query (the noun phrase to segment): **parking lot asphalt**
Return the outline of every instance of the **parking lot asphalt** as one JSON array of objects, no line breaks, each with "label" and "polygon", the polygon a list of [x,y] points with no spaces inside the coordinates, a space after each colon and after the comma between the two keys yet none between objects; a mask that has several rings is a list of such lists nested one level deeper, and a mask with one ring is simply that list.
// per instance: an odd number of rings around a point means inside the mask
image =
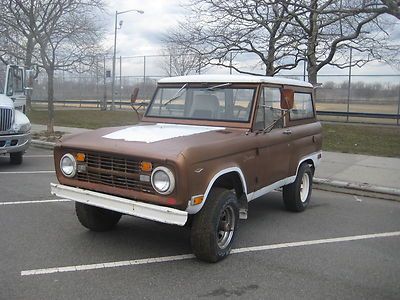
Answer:
[{"label": "parking lot asphalt", "polygon": [[76,219],[73,202],[66,201],[48,202],[57,199],[50,194],[49,182],[56,182],[51,151],[31,148],[27,153],[21,166],[9,165],[7,157],[0,157],[0,299],[187,299],[200,298],[225,299],[229,297],[252,299],[306,299],[333,298],[348,299],[362,298],[400,299],[400,203],[358,196],[320,191],[314,191],[309,209],[302,213],[291,213],[284,210],[280,192],[275,192],[251,202],[248,220],[241,221],[233,252],[228,258],[216,264],[203,263],[191,257],[190,240],[190,230],[185,227],[170,226],[136,218],[124,216],[114,231],[103,233],[91,232],[82,227]]}]

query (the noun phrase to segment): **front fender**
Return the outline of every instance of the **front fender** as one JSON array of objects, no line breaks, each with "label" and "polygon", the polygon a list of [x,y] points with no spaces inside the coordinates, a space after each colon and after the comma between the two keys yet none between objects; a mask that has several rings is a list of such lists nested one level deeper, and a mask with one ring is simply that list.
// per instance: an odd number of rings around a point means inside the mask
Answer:
[{"label": "front fender", "polygon": [[27,116],[20,111],[16,110],[15,111],[15,119],[14,121],[16,125],[21,125],[30,124],[30,121]]},{"label": "front fender", "polygon": [[239,167],[235,166],[231,167],[225,168],[215,174],[208,183],[207,187],[204,193],[203,198],[204,199],[201,204],[195,205],[191,205],[191,201],[189,201],[189,204],[186,210],[189,214],[195,214],[201,210],[207,200],[209,194],[215,182],[222,176],[226,174],[231,173],[233,172],[238,174],[240,178],[244,194],[247,195],[247,186],[246,181],[244,175],[242,171]]}]

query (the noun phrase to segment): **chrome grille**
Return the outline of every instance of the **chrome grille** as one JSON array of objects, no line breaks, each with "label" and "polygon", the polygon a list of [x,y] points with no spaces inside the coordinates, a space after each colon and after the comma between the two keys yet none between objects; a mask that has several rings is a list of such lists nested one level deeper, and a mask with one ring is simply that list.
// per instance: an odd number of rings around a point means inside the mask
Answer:
[{"label": "chrome grille", "polygon": [[0,131],[7,131],[11,129],[13,118],[13,110],[9,108],[0,108]]},{"label": "chrome grille", "polygon": [[78,180],[83,181],[121,188],[134,190],[136,191],[154,194],[156,194],[150,182],[139,181],[140,174],[144,174],[140,170],[140,162],[132,159],[120,158],[101,154],[91,153],[85,153],[86,170],[78,170]]}]

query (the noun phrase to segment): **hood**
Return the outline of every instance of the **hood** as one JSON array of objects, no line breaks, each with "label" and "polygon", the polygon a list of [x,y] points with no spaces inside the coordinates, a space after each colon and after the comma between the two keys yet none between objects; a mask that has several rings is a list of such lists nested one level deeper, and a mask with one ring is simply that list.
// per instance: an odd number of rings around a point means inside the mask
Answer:
[{"label": "hood", "polygon": [[[217,127],[186,125],[166,124],[142,123],[132,126],[105,128],[74,135],[66,136],[61,140],[61,146],[67,148],[73,148],[79,150],[83,150],[117,154],[125,156],[132,156],[157,159],[158,160],[170,159],[174,160],[181,154],[189,153],[190,149],[199,148],[206,148],[211,150],[213,145],[220,145],[229,141],[238,135],[244,135],[245,131],[236,129],[234,130],[221,127]],[[206,155],[210,155],[211,151]]]},{"label": "hood", "polygon": [[0,107],[7,108],[14,108],[14,104],[12,99],[8,97],[4,94],[0,94]]}]

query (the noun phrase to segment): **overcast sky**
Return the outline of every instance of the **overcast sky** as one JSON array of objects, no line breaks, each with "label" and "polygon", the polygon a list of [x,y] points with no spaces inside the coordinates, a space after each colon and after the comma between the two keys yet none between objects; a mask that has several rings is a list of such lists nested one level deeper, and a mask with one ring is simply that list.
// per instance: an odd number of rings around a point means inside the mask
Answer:
[{"label": "overcast sky", "polygon": [[[117,47],[117,56],[129,57],[133,56],[152,55],[157,55],[162,53],[162,37],[181,20],[184,18],[185,12],[181,5],[187,3],[186,0],[153,0],[149,1],[137,0],[107,0],[109,14],[105,16],[105,21],[110,29],[106,44],[109,49],[113,49],[114,25],[115,10],[122,11],[133,9],[143,10],[145,14],[139,14],[135,12],[131,12],[124,14],[118,16],[118,20],[123,20],[123,24],[122,28],[118,30]],[[399,74],[399,71],[387,65],[377,62],[373,62],[361,69],[357,68],[353,68],[353,74],[365,75],[372,74]],[[141,72],[141,68],[139,58],[137,62],[131,61],[130,65],[123,68],[123,75],[130,75],[133,73]],[[320,75],[325,74],[347,74],[349,70],[341,70],[327,67],[321,70]],[[154,69],[153,73],[159,73],[155,67],[161,63],[154,60],[152,64],[148,58],[148,69]],[[390,37],[395,40],[400,40],[400,30],[398,30]],[[212,70],[212,72],[223,73],[230,73],[227,68],[222,70]],[[291,73],[302,74],[302,66]],[[124,60],[124,66],[128,62]],[[263,72],[260,67],[259,73]]]},{"label": "overcast sky", "polygon": [[162,36],[167,33],[170,28],[177,24],[178,20],[182,19],[183,15],[183,11],[179,4],[181,0],[153,0],[149,1],[137,0],[106,0],[108,4],[111,31],[110,29],[111,36],[108,39],[108,46],[112,47],[113,43],[113,34],[115,11],[123,11],[133,9],[143,10],[145,14],[139,14],[135,12],[131,12],[124,14],[118,16],[118,20],[123,20],[123,24],[122,28],[118,30],[118,55],[127,56],[145,55],[160,54]]}]

